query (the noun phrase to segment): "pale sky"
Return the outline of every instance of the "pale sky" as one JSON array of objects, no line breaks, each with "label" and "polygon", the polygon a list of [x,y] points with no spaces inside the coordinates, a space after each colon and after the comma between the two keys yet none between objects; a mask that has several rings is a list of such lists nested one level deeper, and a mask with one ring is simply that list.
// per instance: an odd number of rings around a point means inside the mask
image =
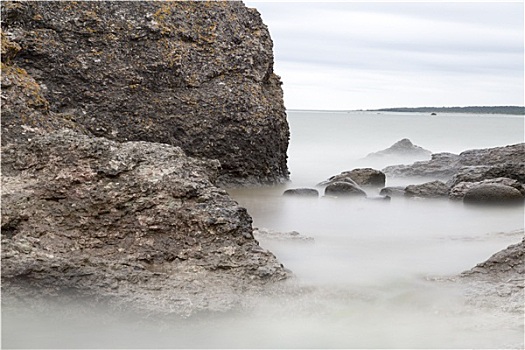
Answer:
[{"label": "pale sky", "polygon": [[270,31],[274,44],[275,65],[273,70],[282,77],[285,105],[289,109],[368,109],[388,107],[524,105],[524,2],[311,2],[244,1],[247,6],[257,8]]}]

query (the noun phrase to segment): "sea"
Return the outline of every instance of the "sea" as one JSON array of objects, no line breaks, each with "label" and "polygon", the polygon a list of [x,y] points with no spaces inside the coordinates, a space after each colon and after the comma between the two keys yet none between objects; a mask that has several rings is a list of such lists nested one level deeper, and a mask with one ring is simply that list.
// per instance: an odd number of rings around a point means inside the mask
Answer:
[{"label": "sea", "polygon": [[[434,153],[443,152],[459,153],[465,150],[502,146],[524,142],[524,117],[511,115],[406,113],[359,111],[307,111],[291,110],[287,112],[291,134],[288,156],[290,182],[276,186],[227,189],[232,197],[252,215],[254,228],[275,233],[258,235],[260,246],[272,252],[295,277],[283,284],[281,293],[273,292],[252,297],[248,307],[228,312],[169,322],[156,320],[154,316],[142,317],[127,317],[98,310],[81,316],[54,318],[27,309],[2,314],[2,347],[7,348],[373,348],[524,348],[524,326],[523,307],[513,308],[505,306],[495,298],[473,297],[472,286],[455,277],[508,246],[522,240],[524,224],[524,207],[470,207],[454,201],[394,197],[390,200],[326,198],[318,183],[344,171],[356,168],[370,167],[380,170],[401,160],[388,158],[370,159],[367,155],[387,148],[403,138]],[[282,196],[287,188],[319,188],[319,198],[303,198]],[[387,186],[402,186],[429,181],[434,179],[387,178]],[[370,198],[378,196],[378,190],[368,190]]]}]

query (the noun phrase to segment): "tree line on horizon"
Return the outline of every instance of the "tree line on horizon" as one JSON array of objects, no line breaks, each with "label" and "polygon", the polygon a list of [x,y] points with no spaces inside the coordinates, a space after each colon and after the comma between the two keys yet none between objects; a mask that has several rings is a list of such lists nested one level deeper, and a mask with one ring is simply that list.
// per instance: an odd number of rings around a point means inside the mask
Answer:
[{"label": "tree line on horizon", "polygon": [[525,106],[470,106],[466,107],[408,107],[388,108],[376,109],[372,111],[393,112],[410,112],[433,113],[468,113],[501,114],[525,115]]}]

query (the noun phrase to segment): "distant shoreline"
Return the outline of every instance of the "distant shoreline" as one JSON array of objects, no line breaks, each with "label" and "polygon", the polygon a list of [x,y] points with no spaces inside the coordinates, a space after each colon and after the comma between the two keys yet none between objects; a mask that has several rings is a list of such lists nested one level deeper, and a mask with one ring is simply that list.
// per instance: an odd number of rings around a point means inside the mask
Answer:
[{"label": "distant shoreline", "polygon": [[516,115],[525,115],[525,106],[469,106],[467,107],[402,107],[392,108],[370,109],[362,110],[364,109],[354,110],[325,110],[303,109],[287,109],[287,111],[298,112],[327,112],[336,113],[359,112],[394,112],[417,113],[460,113],[483,114],[493,114]]}]

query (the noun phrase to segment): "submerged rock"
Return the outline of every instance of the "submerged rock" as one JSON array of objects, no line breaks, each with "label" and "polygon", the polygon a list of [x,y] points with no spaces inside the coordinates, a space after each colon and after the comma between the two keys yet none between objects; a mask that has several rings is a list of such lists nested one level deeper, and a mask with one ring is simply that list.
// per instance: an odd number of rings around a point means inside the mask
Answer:
[{"label": "submerged rock", "polygon": [[311,197],[317,197],[319,196],[319,192],[315,189],[307,188],[297,188],[295,189],[288,189],[284,191],[283,195],[288,196]]},{"label": "submerged rock", "polygon": [[156,143],[138,142],[117,143],[103,138],[92,138],[67,130],[36,137],[30,142],[9,145],[2,148],[2,295],[46,296],[69,292],[82,297],[105,299],[126,307],[187,315],[199,310],[224,310],[234,306],[236,298],[244,291],[286,278],[287,274],[274,255],[260,248],[253,236],[250,215],[222,190],[212,185],[218,174],[218,162],[207,162],[187,157],[180,148]]},{"label": "submerged rock", "polygon": [[[10,105],[17,105],[11,93],[20,90],[30,97],[31,108],[14,113],[9,105],[2,110],[2,143],[21,137],[20,125],[57,130],[66,125],[78,131],[119,141],[145,141],[165,143],[181,147],[189,156],[220,160],[219,179],[222,183],[276,183],[288,178],[286,155],[289,136],[280,78],[273,71],[272,39],[257,10],[246,7],[242,2],[230,1],[209,2],[191,1],[63,2],[59,1],[23,2],[2,1],[2,93],[6,92]],[[36,108],[40,114],[32,113]]]}]

